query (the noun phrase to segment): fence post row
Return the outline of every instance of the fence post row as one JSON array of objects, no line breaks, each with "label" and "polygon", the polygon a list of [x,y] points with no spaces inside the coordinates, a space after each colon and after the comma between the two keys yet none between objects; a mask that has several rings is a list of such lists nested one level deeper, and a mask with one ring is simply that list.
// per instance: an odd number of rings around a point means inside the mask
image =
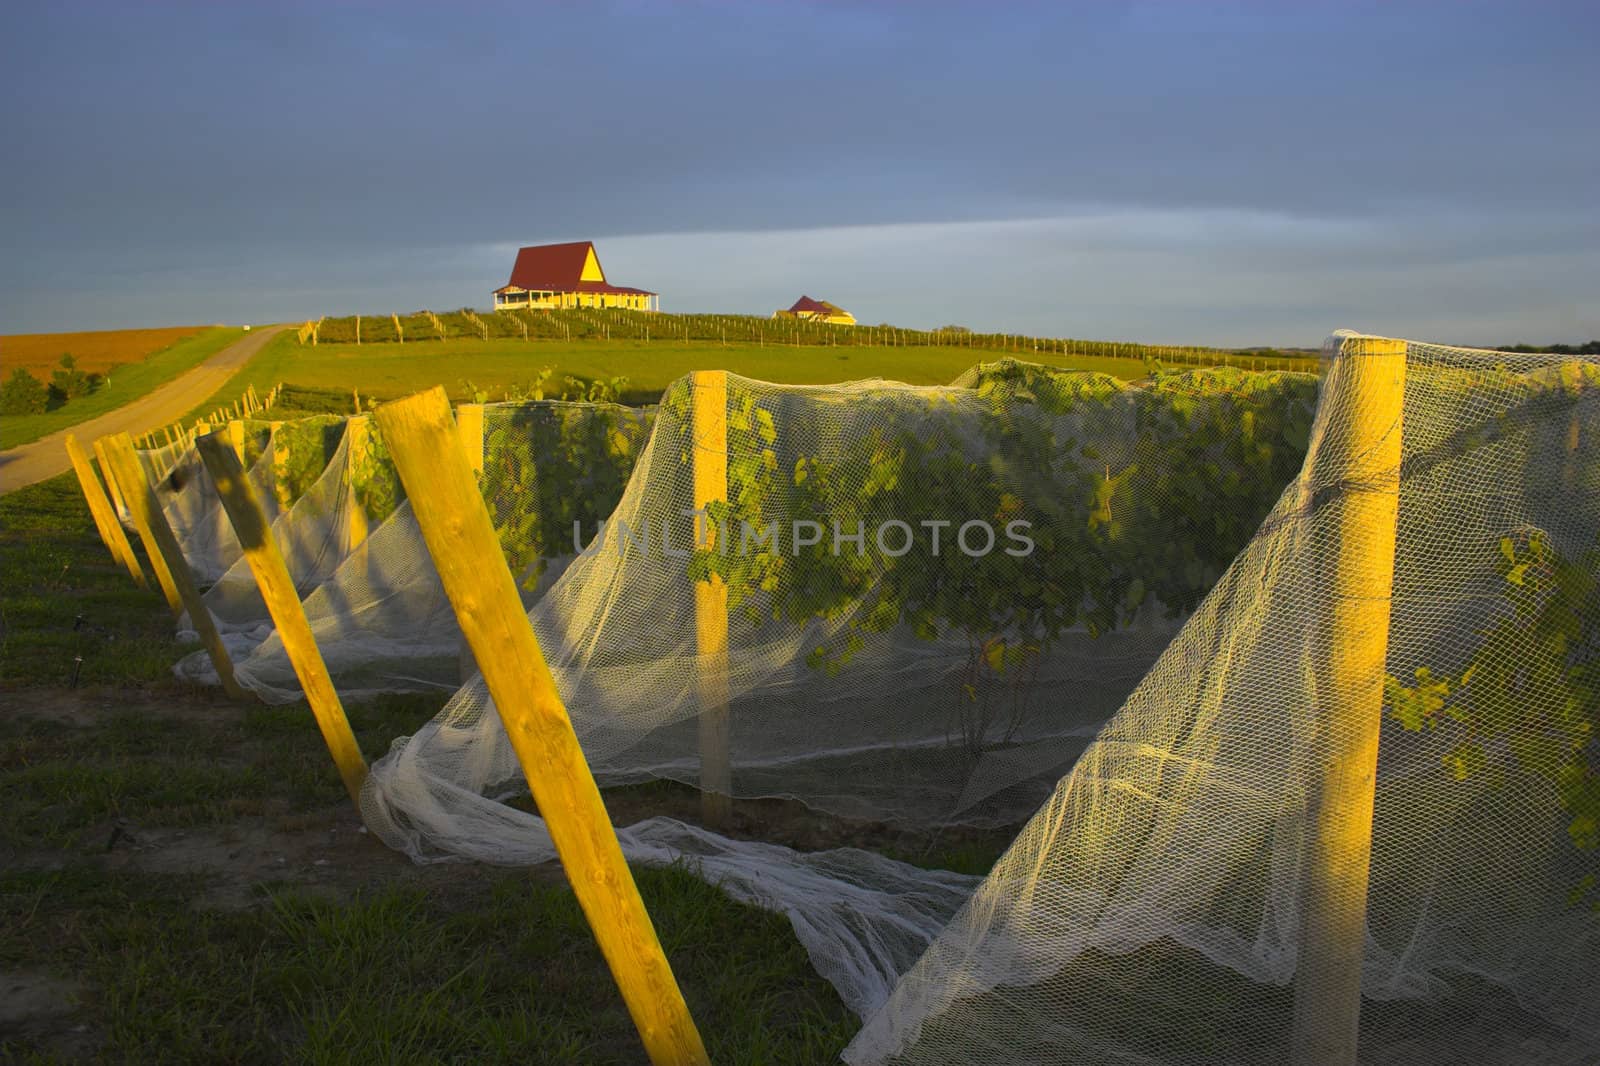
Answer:
[{"label": "fence post row", "polygon": [[143,471],[128,433],[103,438],[112,476],[121,484],[123,494],[175,617],[186,610],[209,655],[224,690],[232,698],[244,698],[244,693],[235,680],[229,656],[151,486]]},{"label": "fence post row", "polygon": [[379,407],[375,415],[458,621],[482,669],[485,682],[578,899],[652,1061],[657,1064],[705,1064],[707,1055],[632,877],[590,771],[524,609],[508,566],[484,565],[504,555],[462,446],[444,390],[437,389]]},{"label": "fence post row", "polygon": [[86,453],[74,434],[68,433],[65,440],[66,450],[101,538],[117,563],[125,567],[138,587],[149,588],[146,578],[111,502]]},{"label": "fence post row", "polygon": [[1324,384],[1327,409],[1345,416],[1331,423],[1307,464],[1312,484],[1329,487],[1328,514],[1338,527],[1325,585],[1332,595],[1322,641],[1329,688],[1320,723],[1318,779],[1313,785],[1308,863],[1302,893],[1291,1051],[1294,1066],[1353,1066],[1356,1060],[1377,761],[1394,572],[1406,369],[1406,342],[1351,336],[1331,362]]},{"label": "fence post row", "polygon": [[358,805],[367,767],[317,645],[294,582],[272,535],[260,501],[245,475],[238,456],[214,434],[199,437],[195,446],[206,466],[270,614],[278,636],[302,686],[323,737],[352,801]]}]

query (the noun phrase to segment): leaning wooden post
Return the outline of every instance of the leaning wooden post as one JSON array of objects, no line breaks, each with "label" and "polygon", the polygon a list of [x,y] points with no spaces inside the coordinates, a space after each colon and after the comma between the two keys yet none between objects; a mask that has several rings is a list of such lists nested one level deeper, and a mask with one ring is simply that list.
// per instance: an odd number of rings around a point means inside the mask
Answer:
[{"label": "leaning wooden post", "polygon": [[245,694],[236,682],[229,656],[152,488],[144,475],[128,435],[123,433],[104,439],[113,477],[120,483],[134,520],[170,606],[176,616],[186,610],[210,657],[225,692],[232,698],[243,698]]},{"label": "leaning wooden post", "polygon": [[[700,707],[699,724],[701,811],[703,820],[712,827],[725,826],[731,818],[731,794],[727,587],[718,573],[695,584],[697,659],[697,694]],[[691,422],[694,508],[703,515],[712,504],[727,503],[727,375],[725,371],[704,371],[691,374]],[[704,522],[705,548],[724,551],[727,531],[719,531],[708,517],[696,519]]]},{"label": "leaning wooden post", "polygon": [[[476,403],[458,405],[455,412],[457,433],[461,449],[481,491],[485,457],[485,405]],[[459,677],[464,684],[479,673],[476,659],[464,635],[460,642],[458,653]]]},{"label": "leaning wooden post", "polygon": [[1404,341],[1345,336],[1324,380],[1324,409],[1332,413],[1307,469],[1312,485],[1325,495],[1325,518],[1335,529],[1328,591],[1332,598],[1324,632],[1326,699],[1322,702],[1318,754],[1301,911],[1295,980],[1292,1061],[1296,1066],[1352,1066],[1356,1062],[1376,774],[1394,573],[1407,347]]},{"label": "leaning wooden post", "polygon": [[123,560],[106,525],[105,518],[112,506],[86,454],[73,433],[67,433],[65,440],[65,447],[102,543],[120,565]]},{"label": "leaning wooden post", "polygon": [[65,440],[66,449],[101,538],[116,561],[125,567],[139,588],[149,588],[144,573],[100,480],[93,467],[87,454],[74,434],[68,433]]},{"label": "leaning wooden post", "polygon": [[367,767],[306,617],[297,590],[265,516],[260,500],[245,475],[237,454],[215,434],[199,438],[195,445],[209,472],[271,616],[277,634],[301,684],[328,749],[353,801],[358,805]]},{"label": "leaning wooden post", "polygon": [[104,438],[98,438],[91,446],[102,473],[113,505],[120,520],[125,515],[131,519],[131,512],[112,471],[106,451]]},{"label": "leaning wooden post", "polygon": [[572,885],[653,1064],[708,1063],[706,1053],[635,884],[566,711],[522,605],[508,566],[485,565],[504,558],[487,510],[461,447],[444,390],[438,389],[379,407],[375,415],[448,597],[483,670],[484,679]]}]

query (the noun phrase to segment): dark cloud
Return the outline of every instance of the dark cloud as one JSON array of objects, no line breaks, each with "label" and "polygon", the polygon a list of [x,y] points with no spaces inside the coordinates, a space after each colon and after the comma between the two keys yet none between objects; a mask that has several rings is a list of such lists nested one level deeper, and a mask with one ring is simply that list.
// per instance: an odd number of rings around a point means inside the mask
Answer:
[{"label": "dark cloud", "polygon": [[[377,297],[447,303],[412,286],[442,272],[400,258],[427,249],[550,239],[1054,217],[1115,209],[1175,220],[1228,210],[1357,228],[1430,216],[1429,245],[1394,250],[1430,262],[1483,254],[1477,236],[1488,229],[1535,255],[1595,249],[1600,148],[1593,117],[1600,10],[1590,5],[1108,4],[1054,5],[820,4],[402,5],[346,2],[334,5],[12,4],[0,9],[0,126],[9,159],[0,170],[6,321],[68,326],[66,279],[107,289],[160,277],[205,276],[229,305],[247,307],[250,290],[330,292],[354,276]],[[194,300],[175,291],[128,307],[143,320],[165,320]],[[714,265],[680,261],[673,282],[692,291],[719,283]],[[1015,253],[1045,256],[1057,234],[1014,229]],[[1541,278],[1505,278],[1509,303],[1536,297]],[[1260,255],[1290,272],[1304,250],[1274,248]],[[1175,247],[1190,239],[1178,232],[1120,236]]]}]

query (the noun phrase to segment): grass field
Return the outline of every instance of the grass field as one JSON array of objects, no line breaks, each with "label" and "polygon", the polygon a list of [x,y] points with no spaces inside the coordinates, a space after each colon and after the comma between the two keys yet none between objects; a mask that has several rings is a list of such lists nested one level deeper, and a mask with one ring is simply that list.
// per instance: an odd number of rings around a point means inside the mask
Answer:
[{"label": "grass field", "polygon": [[499,401],[507,389],[529,385],[545,366],[555,368],[545,387],[547,396],[559,394],[566,375],[590,381],[626,376],[625,400],[635,403],[654,402],[670,382],[695,369],[722,369],[762,380],[792,384],[822,384],[876,377],[919,385],[946,384],[974,364],[1010,356],[1104,372],[1129,380],[1145,376],[1147,369],[1141,360],[944,346],[792,347],[729,342],[608,340],[542,341],[453,339],[411,344],[341,344],[299,345],[292,330],[278,336],[202,408],[206,410],[237,399],[250,384],[262,393],[279,382],[305,389],[348,394],[357,389],[364,399],[391,399],[442,384],[456,402],[472,399],[468,383]]},{"label": "grass field", "polygon": [[[144,330],[98,333],[33,335],[0,339],[0,374],[8,375],[16,364],[12,362],[12,342],[25,341],[32,345],[41,338],[101,338],[98,352],[119,351],[126,356],[111,374],[108,383],[53,410],[38,414],[8,416],[0,421],[0,448],[14,447],[106,413],[147,394],[210,357],[243,335],[242,329],[226,327],[167,330]],[[46,383],[62,349],[57,349],[45,366],[29,366],[30,371]],[[179,335],[157,351],[144,346],[154,335]],[[78,360],[79,370],[102,372],[112,363],[89,363],[86,357]],[[119,348],[113,338],[128,338],[127,345]],[[19,345],[18,351],[25,355],[29,348]],[[79,355],[76,346],[64,349]]]},{"label": "grass field", "polygon": [[[416,866],[364,833],[305,706],[242,705],[174,680],[169,667],[183,653],[159,593],[138,591],[100,545],[77,487],[68,475],[0,497],[0,1062],[316,1063],[421,1062],[620,1064],[642,1062],[642,1048],[558,865],[511,871],[468,863]],[[684,870],[635,868],[638,885],[715,1063],[808,1064],[832,1061],[859,1025],[813,968],[784,917],[735,903]],[[850,842],[928,865],[975,872],[987,869],[1004,843],[1004,833],[931,839],[832,820],[773,801],[736,803],[733,833],[811,848]],[[348,708],[357,739],[370,760],[435,714],[440,698],[393,697]],[[621,825],[658,812],[693,821],[698,795],[682,786],[661,784],[606,791],[607,808]]]}]

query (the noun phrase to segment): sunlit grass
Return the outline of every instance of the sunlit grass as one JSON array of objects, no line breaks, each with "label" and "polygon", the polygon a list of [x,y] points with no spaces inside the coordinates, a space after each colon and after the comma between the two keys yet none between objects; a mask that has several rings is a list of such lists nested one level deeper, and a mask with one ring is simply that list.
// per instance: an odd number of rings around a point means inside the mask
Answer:
[{"label": "sunlit grass", "polygon": [[1130,380],[1145,376],[1147,369],[1141,360],[944,346],[802,346],[706,341],[452,339],[411,343],[300,345],[293,330],[278,335],[194,414],[233,402],[252,384],[260,395],[281,382],[351,398],[357,390],[363,399],[393,399],[440,384],[455,402],[470,402],[473,387],[498,401],[508,389],[530,386],[544,367],[554,368],[544,387],[548,396],[558,395],[567,376],[589,381],[627,377],[624,399],[633,403],[654,402],[671,382],[693,370],[720,369],[761,380],[789,384],[826,384],[874,377],[920,385],[947,384],[972,365],[1012,355],[1056,365],[1095,370]]}]

